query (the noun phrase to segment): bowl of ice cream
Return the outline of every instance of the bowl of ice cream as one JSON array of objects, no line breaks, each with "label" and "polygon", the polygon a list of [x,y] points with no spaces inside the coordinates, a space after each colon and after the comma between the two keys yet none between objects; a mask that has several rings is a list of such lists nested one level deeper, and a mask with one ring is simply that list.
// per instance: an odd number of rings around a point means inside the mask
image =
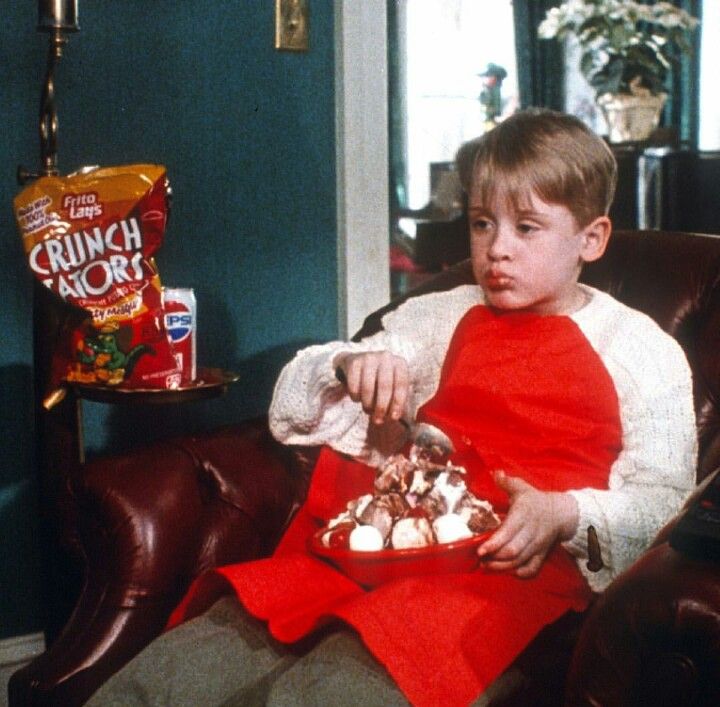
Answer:
[{"label": "bowl of ice cream", "polygon": [[479,560],[477,549],[480,544],[492,531],[479,534],[452,543],[437,543],[427,546],[402,549],[384,549],[373,551],[357,551],[342,547],[327,547],[322,540],[324,530],[321,529],[311,537],[309,544],[310,550],[319,557],[329,562],[345,575],[362,586],[369,588],[375,587],[393,580],[417,576],[467,572],[474,570],[478,566]]},{"label": "bowl of ice cream", "polygon": [[479,561],[476,548],[501,522],[489,502],[478,498],[466,487],[464,469],[449,463],[439,464],[421,455],[394,455],[378,470],[372,492],[351,500],[342,511],[308,539],[311,553],[329,562],[359,584],[370,587],[403,577],[452,572],[466,572],[475,569]]}]

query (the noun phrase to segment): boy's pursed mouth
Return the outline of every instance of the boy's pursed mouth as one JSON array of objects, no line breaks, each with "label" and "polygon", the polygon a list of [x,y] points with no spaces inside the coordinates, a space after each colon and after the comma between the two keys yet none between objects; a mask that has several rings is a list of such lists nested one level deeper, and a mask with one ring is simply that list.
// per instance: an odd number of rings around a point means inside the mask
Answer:
[{"label": "boy's pursed mouth", "polygon": [[509,288],[512,284],[514,278],[502,272],[490,271],[485,275],[485,282],[488,288],[494,290],[500,290]]}]

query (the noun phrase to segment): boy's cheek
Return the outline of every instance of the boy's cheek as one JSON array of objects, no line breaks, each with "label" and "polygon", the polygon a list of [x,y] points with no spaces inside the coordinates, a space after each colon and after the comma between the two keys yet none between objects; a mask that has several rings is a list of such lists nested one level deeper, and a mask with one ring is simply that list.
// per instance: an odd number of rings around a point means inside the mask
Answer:
[{"label": "boy's cheek", "polygon": [[488,267],[488,261],[486,255],[483,253],[473,251],[471,254],[471,260],[472,270],[476,280],[480,283]]}]

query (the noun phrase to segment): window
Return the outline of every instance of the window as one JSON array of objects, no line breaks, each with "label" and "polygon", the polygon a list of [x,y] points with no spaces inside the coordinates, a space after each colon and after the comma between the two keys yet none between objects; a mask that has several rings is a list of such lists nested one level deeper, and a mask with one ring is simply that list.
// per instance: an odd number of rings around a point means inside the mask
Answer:
[{"label": "window", "polygon": [[[402,205],[416,210],[428,204],[431,195],[430,164],[452,161],[457,149],[464,141],[483,133],[484,112],[480,97],[485,79],[481,75],[491,63],[502,67],[507,73],[501,88],[502,112],[511,112],[517,104],[517,83],[512,0],[396,0],[396,23],[398,58],[398,89],[404,93],[401,103],[405,112],[404,135],[397,138],[404,141],[405,173],[396,177],[402,192],[398,200]],[[404,125],[399,116],[396,124]]]},{"label": "window", "polygon": [[699,147],[702,150],[720,150],[720,94],[717,90],[716,68],[720,62],[720,44],[717,40],[720,32],[720,2],[703,2],[702,9],[700,71]]}]

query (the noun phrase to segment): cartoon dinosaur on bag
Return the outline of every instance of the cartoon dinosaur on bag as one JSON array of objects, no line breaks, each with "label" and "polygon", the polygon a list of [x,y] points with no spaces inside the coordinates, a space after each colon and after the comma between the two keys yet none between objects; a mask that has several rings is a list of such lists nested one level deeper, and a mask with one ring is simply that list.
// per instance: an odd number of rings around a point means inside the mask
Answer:
[{"label": "cartoon dinosaur on bag", "polygon": [[79,382],[101,382],[111,385],[117,385],[130,375],[139,358],[145,354],[154,355],[153,348],[143,343],[136,345],[128,351],[124,350],[123,341],[126,327],[120,328],[117,323],[113,322],[104,326],[93,334],[87,334],[78,342],[77,355],[78,367],[69,380],[75,380]]}]

